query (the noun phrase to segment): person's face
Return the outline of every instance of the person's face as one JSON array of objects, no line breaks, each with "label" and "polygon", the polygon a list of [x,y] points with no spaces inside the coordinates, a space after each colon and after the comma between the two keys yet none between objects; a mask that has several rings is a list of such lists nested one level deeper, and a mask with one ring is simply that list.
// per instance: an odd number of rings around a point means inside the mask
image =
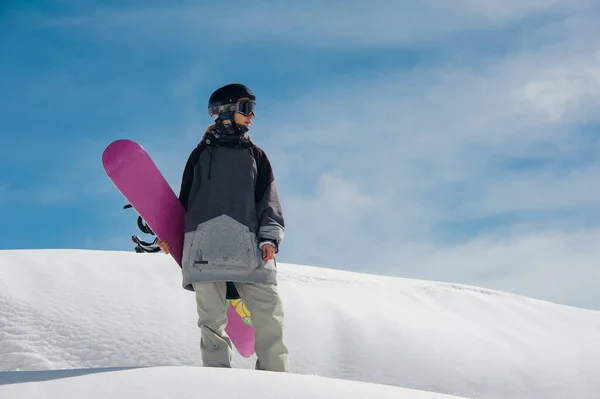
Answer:
[{"label": "person's face", "polygon": [[237,111],[234,115],[235,122],[238,124],[243,125],[249,128],[252,120],[255,116],[252,114],[248,116],[243,115],[238,112]]}]

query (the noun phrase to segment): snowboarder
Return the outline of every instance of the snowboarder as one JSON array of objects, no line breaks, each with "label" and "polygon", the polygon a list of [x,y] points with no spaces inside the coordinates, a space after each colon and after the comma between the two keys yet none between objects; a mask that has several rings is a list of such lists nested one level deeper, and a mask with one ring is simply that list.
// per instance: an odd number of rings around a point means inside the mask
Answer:
[{"label": "snowboarder", "polygon": [[[288,372],[288,351],[283,338],[283,306],[277,287],[275,255],[284,236],[284,219],[270,162],[264,151],[255,144],[247,133],[255,114],[255,96],[246,86],[234,83],[219,88],[211,95],[208,104],[208,113],[214,120],[214,124],[208,127],[201,141],[191,153],[184,168],[179,199],[186,211],[184,245],[182,264],[184,288],[195,292],[201,335],[200,343],[203,365],[211,367],[231,367],[231,343],[224,330],[226,325],[226,295],[231,296],[231,288],[236,288],[252,315],[255,334],[256,369]],[[164,252],[169,253],[169,242],[158,240],[158,244]]]}]

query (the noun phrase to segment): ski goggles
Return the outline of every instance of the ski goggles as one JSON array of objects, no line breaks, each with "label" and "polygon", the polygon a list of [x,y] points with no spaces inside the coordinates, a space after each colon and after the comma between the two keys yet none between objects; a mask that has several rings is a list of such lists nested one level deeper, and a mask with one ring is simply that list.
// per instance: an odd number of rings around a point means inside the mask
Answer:
[{"label": "ski goggles", "polygon": [[255,101],[249,100],[243,100],[232,104],[226,104],[218,106],[214,106],[209,108],[209,114],[214,117],[216,117],[233,112],[238,112],[245,116],[255,115]]}]

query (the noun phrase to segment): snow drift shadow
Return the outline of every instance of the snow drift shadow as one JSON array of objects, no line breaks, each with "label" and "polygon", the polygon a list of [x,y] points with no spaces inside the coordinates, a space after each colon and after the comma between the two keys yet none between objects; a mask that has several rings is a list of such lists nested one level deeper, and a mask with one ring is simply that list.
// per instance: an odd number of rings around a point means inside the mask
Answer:
[{"label": "snow drift shadow", "polygon": [[32,371],[12,371],[0,372],[0,385],[16,384],[21,383],[46,381],[53,380],[76,377],[84,375],[119,371],[144,368],[145,367],[108,367],[106,368],[97,368],[75,369],[54,370]]}]

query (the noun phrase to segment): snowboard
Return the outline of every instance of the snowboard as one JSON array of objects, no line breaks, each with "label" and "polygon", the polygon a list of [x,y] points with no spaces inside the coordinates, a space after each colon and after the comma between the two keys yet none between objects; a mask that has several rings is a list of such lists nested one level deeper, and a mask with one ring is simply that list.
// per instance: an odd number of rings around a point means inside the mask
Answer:
[{"label": "snowboard", "polygon": [[[120,139],[108,144],[102,155],[102,161],[103,167],[109,179],[159,239],[168,241],[170,246],[170,254],[179,266],[182,267],[185,210],[179,200],[154,162],[144,148],[134,141],[126,139]],[[239,354],[247,358],[254,354],[254,330],[251,319],[251,315],[241,299],[227,300],[227,312],[228,320],[225,330]]]}]

